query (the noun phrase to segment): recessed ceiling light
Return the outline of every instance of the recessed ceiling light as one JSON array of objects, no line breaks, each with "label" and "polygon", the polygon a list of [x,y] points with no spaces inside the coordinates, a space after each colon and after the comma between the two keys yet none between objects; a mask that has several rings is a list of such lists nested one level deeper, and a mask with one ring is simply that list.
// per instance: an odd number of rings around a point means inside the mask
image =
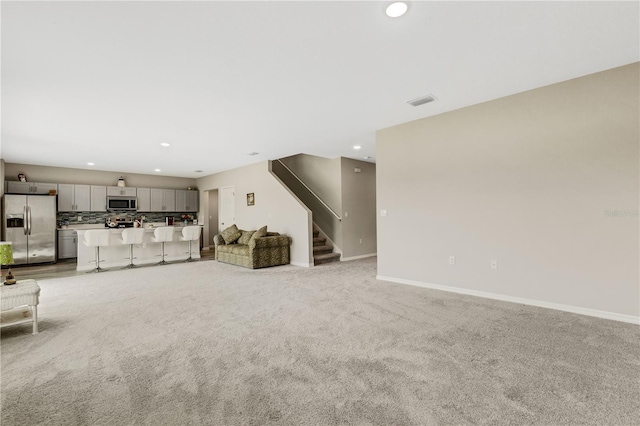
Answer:
[{"label": "recessed ceiling light", "polygon": [[201,173],[204,171],[200,170],[196,170],[193,172],[197,173]]},{"label": "recessed ceiling light", "polygon": [[254,156],[260,154],[257,152],[251,152],[247,155],[252,156]]},{"label": "recessed ceiling light", "polygon": [[405,14],[408,8],[407,4],[404,2],[393,2],[387,6],[386,11],[387,16],[392,17],[392,18],[399,17]]},{"label": "recessed ceiling light", "polygon": [[161,172],[161,169],[155,169],[155,172]]},{"label": "recessed ceiling light", "polygon": [[364,159],[369,159],[372,157],[369,156],[365,156]]},{"label": "recessed ceiling light", "polygon": [[360,145],[357,145],[353,146],[353,149],[356,150],[360,150],[361,148],[361,146]]},{"label": "recessed ceiling light", "polygon": [[159,144],[164,147],[169,147],[170,145],[170,143],[169,143],[164,142]]},{"label": "recessed ceiling light", "polygon": [[92,166],[94,166],[96,164],[92,162],[88,162],[87,165]]}]

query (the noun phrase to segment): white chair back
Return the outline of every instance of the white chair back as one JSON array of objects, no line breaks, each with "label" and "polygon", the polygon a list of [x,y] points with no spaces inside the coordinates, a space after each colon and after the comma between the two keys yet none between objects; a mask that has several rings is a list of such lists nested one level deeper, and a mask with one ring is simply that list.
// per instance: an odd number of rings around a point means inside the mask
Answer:
[{"label": "white chair back", "polygon": [[85,232],[84,239],[84,244],[90,247],[108,246],[110,238],[110,231],[106,229],[104,230],[89,230]]},{"label": "white chair back", "polygon": [[156,242],[168,242],[173,240],[173,237],[175,228],[173,227],[159,227],[155,229],[154,233],[154,237]]},{"label": "white chair back", "polygon": [[142,244],[144,235],[144,229],[140,228],[125,228],[122,233],[122,244]]},{"label": "white chair back", "polygon": [[187,241],[192,240],[198,240],[200,237],[201,227],[199,226],[187,226],[183,228],[182,232],[182,236],[183,240]]}]

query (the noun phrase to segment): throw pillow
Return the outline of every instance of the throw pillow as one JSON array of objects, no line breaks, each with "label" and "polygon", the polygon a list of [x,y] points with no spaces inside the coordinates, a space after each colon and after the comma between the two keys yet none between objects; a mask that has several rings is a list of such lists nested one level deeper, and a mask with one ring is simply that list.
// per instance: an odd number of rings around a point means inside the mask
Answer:
[{"label": "throw pillow", "polygon": [[238,240],[242,234],[238,229],[236,225],[235,224],[231,226],[222,231],[221,235],[226,244],[231,244]]},{"label": "throw pillow", "polygon": [[262,237],[266,236],[267,232],[267,226],[265,226],[260,228],[251,236],[250,240],[253,240]]},{"label": "throw pillow", "polygon": [[243,235],[238,239],[238,244],[248,245],[251,238],[255,231],[245,231],[241,234]]}]

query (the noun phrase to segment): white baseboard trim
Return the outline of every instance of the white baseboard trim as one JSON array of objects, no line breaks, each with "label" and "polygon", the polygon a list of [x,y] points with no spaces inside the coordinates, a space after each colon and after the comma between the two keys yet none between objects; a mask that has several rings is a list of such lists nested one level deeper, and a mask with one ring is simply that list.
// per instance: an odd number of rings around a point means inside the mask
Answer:
[{"label": "white baseboard trim", "polygon": [[377,256],[377,253],[372,253],[368,254],[362,255],[348,257],[344,257],[339,260],[341,261],[347,261],[360,259]]},{"label": "white baseboard trim", "polygon": [[290,261],[290,264],[296,266],[302,267],[306,267],[308,268],[312,266],[313,265],[309,263],[297,262]]},{"label": "white baseboard trim", "polygon": [[592,309],[530,299],[487,292],[434,284],[392,277],[377,275],[376,278],[380,280],[415,286],[431,289],[497,300],[563,311],[606,319],[640,325],[640,316],[636,316]]}]

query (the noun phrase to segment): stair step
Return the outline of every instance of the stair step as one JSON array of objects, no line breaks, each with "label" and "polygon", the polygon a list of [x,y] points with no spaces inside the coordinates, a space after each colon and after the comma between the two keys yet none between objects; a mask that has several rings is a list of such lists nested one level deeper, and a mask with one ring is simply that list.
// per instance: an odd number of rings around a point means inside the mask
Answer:
[{"label": "stair step", "polygon": [[320,237],[316,237],[314,238],[313,239],[313,244],[314,246],[318,246],[325,245],[326,239],[327,238]]},{"label": "stair step", "polygon": [[322,245],[320,246],[314,246],[313,249],[314,256],[317,254],[331,253],[333,250],[333,246],[329,245]]},{"label": "stair step", "polygon": [[319,231],[317,230],[313,230],[313,237],[315,238],[319,236]]},{"label": "stair step", "polygon": [[340,253],[328,253],[326,254],[314,255],[314,265],[319,265],[319,264],[335,262],[339,261],[340,257]]}]

